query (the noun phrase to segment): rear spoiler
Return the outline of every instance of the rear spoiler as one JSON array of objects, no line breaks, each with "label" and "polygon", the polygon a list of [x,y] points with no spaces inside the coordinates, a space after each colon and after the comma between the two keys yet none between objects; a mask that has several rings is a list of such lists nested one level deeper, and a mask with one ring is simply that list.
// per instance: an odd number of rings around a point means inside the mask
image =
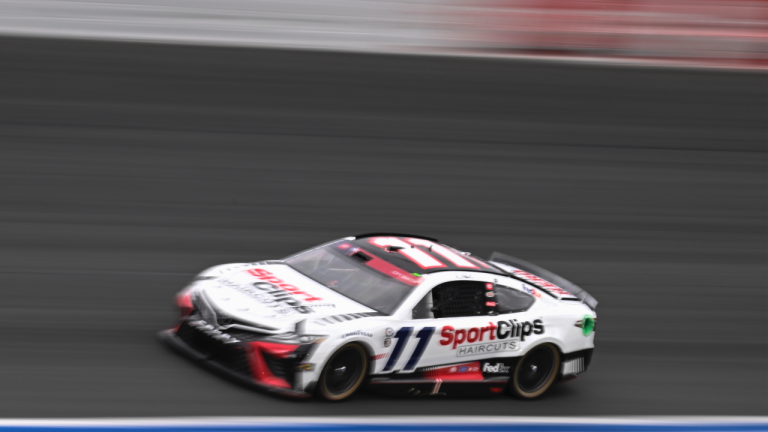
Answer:
[{"label": "rear spoiler", "polygon": [[580,301],[585,304],[593,310],[595,310],[598,303],[596,299],[579,287],[571,282],[555,274],[536,265],[520,259],[504,254],[497,252],[493,252],[489,261],[495,266],[517,279],[523,280],[534,285],[544,291],[548,294],[560,300],[571,300]]}]

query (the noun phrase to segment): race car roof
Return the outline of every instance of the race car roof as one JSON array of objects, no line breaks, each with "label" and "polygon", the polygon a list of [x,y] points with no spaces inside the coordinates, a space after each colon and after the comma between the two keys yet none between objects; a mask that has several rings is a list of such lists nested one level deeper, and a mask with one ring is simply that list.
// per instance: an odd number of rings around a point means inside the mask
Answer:
[{"label": "race car roof", "polygon": [[353,244],[365,251],[390,263],[410,273],[421,275],[443,271],[476,271],[503,275],[507,274],[484,260],[440,243],[436,239],[421,236],[391,233],[370,233],[356,236]]}]

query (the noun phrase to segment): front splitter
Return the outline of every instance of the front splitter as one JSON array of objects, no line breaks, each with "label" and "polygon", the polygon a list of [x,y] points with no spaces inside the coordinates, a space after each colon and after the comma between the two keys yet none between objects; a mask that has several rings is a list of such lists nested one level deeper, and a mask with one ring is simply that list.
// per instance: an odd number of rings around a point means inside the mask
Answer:
[{"label": "front splitter", "polygon": [[175,333],[173,329],[160,331],[157,335],[159,340],[164,344],[176,352],[198,364],[241,385],[251,388],[266,391],[280,396],[284,396],[296,399],[305,399],[313,396],[308,393],[291,389],[270,386],[262,384],[250,378],[237,373],[217,362],[183,342]]}]

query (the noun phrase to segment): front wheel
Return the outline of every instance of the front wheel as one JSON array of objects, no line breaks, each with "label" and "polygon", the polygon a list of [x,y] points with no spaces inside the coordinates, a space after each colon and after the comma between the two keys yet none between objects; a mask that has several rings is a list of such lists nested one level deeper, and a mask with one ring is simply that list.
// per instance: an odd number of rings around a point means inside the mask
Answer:
[{"label": "front wheel", "polygon": [[535,347],[528,352],[518,363],[509,386],[509,390],[512,395],[525,399],[532,399],[538,397],[551,387],[557,376],[560,365],[560,354],[557,348],[552,344],[546,343]]},{"label": "front wheel", "polygon": [[357,391],[362,384],[367,374],[368,364],[366,351],[360,344],[352,343],[342,347],[331,356],[322,372],[319,383],[319,394],[325,399],[331,401],[339,401],[347,398]]}]

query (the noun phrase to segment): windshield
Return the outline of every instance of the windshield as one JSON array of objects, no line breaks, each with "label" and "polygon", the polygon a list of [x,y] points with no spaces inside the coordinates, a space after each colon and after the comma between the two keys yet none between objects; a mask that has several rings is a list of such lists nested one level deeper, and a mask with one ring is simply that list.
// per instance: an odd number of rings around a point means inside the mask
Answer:
[{"label": "windshield", "polygon": [[287,264],[304,275],[337,292],[379,312],[389,315],[394,312],[397,307],[421,281],[421,277],[411,274],[362,249],[347,241],[338,241],[284,260]]}]

